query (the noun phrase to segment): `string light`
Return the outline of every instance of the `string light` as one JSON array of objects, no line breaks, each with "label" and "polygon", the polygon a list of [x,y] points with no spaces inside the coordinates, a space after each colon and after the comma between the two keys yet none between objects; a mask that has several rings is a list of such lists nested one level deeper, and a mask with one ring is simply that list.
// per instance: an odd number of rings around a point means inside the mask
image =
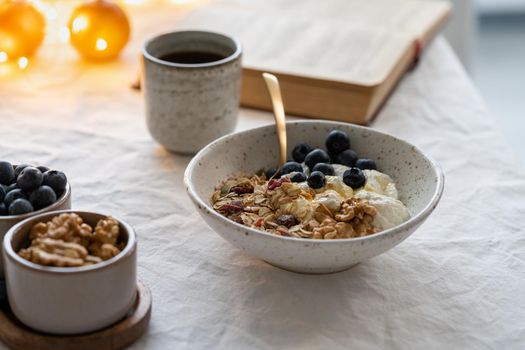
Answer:
[{"label": "string light", "polygon": [[96,0],[82,4],[74,10],[69,22],[69,34],[70,42],[79,53],[84,57],[91,60],[107,60],[115,58],[120,52],[126,44],[129,38],[130,30],[130,25],[127,17],[124,11],[114,2],[106,0]]},{"label": "string light", "polygon": [[27,57],[32,55],[38,48],[41,44],[44,38],[46,21],[44,15],[32,4],[26,1],[12,1],[4,2],[0,1],[0,23],[1,27],[0,46],[6,57],[15,60],[21,57]]},{"label": "string light", "polygon": [[20,69],[25,69],[27,67],[29,62],[27,58],[25,57],[20,57],[18,60],[18,65]]},{"label": "string light", "polygon": [[103,51],[107,49],[107,43],[104,39],[100,38],[96,40],[96,49],[99,51]]},{"label": "string light", "polygon": [[0,53],[0,63],[3,63],[7,61],[8,60],[8,56],[6,52],[2,51]]},{"label": "string light", "polygon": [[82,16],[82,15],[75,18],[72,23],[71,29],[72,33],[76,34],[79,33],[84,30],[88,27],[88,20],[86,16]]}]

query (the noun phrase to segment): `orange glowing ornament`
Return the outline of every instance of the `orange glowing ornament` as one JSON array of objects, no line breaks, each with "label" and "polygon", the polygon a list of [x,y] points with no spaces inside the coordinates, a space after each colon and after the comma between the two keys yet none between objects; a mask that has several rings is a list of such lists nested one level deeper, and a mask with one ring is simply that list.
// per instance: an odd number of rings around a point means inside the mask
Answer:
[{"label": "orange glowing ornament", "polygon": [[22,59],[27,61],[27,57],[32,55],[42,43],[45,36],[45,17],[31,4],[26,1],[0,0],[0,62],[9,60]]},{"label": "orange glowing ornament", "polygon": [[130,32],[130,24],[127,16],[123,10],[116,3],[106,0],[96,0],[81,5],[75,9],[69,21],[68,27],[70,32],[70,42],[83,57],[92,60],[109,60],[115,58],[125,46],[129,38]]}]

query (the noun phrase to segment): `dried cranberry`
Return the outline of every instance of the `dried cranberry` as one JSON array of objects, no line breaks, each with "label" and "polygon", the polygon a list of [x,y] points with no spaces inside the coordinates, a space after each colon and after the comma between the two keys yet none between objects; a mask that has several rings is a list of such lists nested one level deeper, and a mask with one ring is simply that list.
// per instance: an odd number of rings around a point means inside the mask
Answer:
[{"label": "dried cranberry", "polygon": [[287,177],[282,177],[284,178],[276,179],[271,179],[268,183],[268,189],[271,190],[272,190],[279,187],[284,183],[286,182],[290,182],[290,179]]},{"label": "dried cranberry", "polygon": [[257,227],[259,227],[263,226],[264,222],[264,219],[263,218],[259,218],[255,221],[254,225]]},{"label": "dried cranberry", "polygon": [[278,224],[286,227],[289,228],[293,226],[298,224],[298,222],[294,215],[284,214],[278,217],[276,221],[277,223]]},{"label": "dried cranberry", "polygon": [[268,189],[271,190],[275,189],[276,188],[281,186],[282,182],[281,183],[280,179],[271,179],[268,183]]},{"label": "dried cranberry", "polygon": [[238,200],[225,204],[220,207],[220,211],[222,211],[229,214],[238,212],[243,210],[243,202],[239,200]]},{"label": "dried cranberry", "polygon": [[254,191],[254,189],[252,185],[248,184],[241,184],[243,185],[238,185],[233,187],[230,189],[230,193],[233,192],[239,194],[253,193]]}]

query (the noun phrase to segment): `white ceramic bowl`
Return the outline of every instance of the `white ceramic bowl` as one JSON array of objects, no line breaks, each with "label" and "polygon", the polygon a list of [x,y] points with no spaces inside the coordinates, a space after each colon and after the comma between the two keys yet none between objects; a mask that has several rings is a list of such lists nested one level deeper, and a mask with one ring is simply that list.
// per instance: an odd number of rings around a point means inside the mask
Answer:
[{"label": "white ceramic bowl", "polygon": [[438,166],[417,148],[407,142],[373,129],[345,123],[322,121],[298,121],[287,123],[289,152],[298,142],[306,142],[315,147],[324,147],[324,141],[327,134],[334,129],[344,130],[349,134],[352,148],[362,157],[366,157],[376,160],[379,170],[391,176],[396,183],[401,200],[411,212],[411,218],[403,224],[376,234],[360,238],[327,240],[300,239],[278,236],[250,228],[234,222],[214,211],[210,204],[210,199],[215,186],[222,180],[240,171],[253,172],[276,165],[278,158],[278,146],[274,125],[267,126],[225,136],[208,145],[193,158],[185,171],[185,181],[188,194],[209,226],[230,243],[249,254],[256,256],[273,265],[292,271],[306,273],[329,273],[345,270],[358,263],[387,251],[401,242],[417,229],[435,208],[442,194],[444,183],[444,176]]},{"label": "white ceramic bowl", "polygon": [[[4,237],[8,230],[16,224],[26,219],[43,213],[60,210],[64,210],[71,209],[71,188],[69,183],[67,183],[66,189],[62,195],[56,200],[56,202],[47,207],[34,212],[29,213],[20,215],[16,215],[0,216],[0,243]],[[3,265],[2,252],[0,248],[0,279],[4,279],[4,270]]]},{"label": "white ceramic bowl", "polygon": [[117,256],[97,264],[83,267],[50,267],[33,263],[18,256],[17,251],[28,244],[28,234],[34,224],[51,220],[55,216],[65,212],[75,212],[88,224],[94,227],[99,220],[108,216],[96,213],[76,211],[56,211],[28,218],[11,228],[5,236],[3,241],[4,261],[8,300],[13,313],[22,323],[38,331],[55,334],[79,334],[94,331],[110,325],[123,318],[129,311],[135,301],[137,291],[136,270],[137,243],[133,228],[119,219],[121,239],[127,242],[125,248]]}]

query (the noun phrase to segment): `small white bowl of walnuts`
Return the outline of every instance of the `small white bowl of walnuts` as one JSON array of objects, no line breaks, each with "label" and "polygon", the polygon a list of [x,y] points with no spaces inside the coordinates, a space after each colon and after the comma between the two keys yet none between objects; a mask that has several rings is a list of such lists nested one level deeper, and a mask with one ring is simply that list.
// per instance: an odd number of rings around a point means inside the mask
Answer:
[{"label": "small white bowl of walnuts", "polygon": [[131,226],[116,218],[96,213],[76,211],[55,211],[28,218],[12,227],[5,236],[3,243],[4,265],[9,304],[14,314],[22,323],[38,331],[55,334],[79,334],[94,331],[108,326],[118,321],[126,315],[135,301],[137,292],[136,269],[137,246],[135,232]]}]

